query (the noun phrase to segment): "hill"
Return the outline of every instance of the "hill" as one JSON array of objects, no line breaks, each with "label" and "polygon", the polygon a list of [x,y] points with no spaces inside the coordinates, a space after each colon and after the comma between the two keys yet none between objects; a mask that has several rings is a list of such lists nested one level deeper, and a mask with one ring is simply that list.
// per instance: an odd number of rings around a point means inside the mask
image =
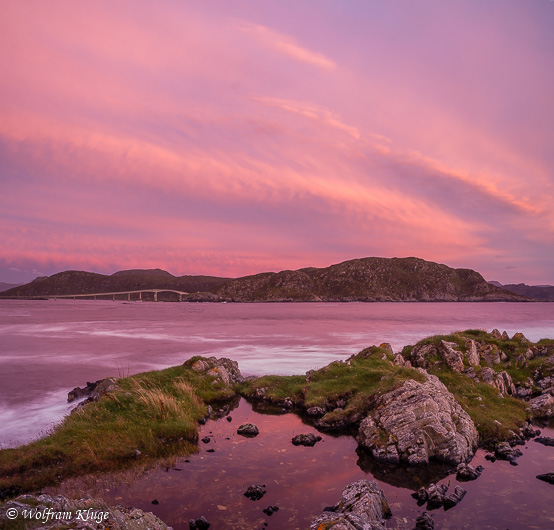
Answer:
[{"label": "hill", "polygon": [[4,292],[2,296],[19,297],[28,297],[127,291],[145,289],[170,289],[193,293],[206,293],[206,296],[192,297],[193,300],[248,302],[308,302],[313,301],[342,302],[361,301],[368,302],[391,301],[526,301],[525,297],[510,292],[486,282],[480,274],[470,269],[454,269],[444,265],[415,258],[381,258],[371,257],[347,261],[324,268],[309,267],[293,271],[269,272],[232,279],[207,276],[186,276],[176,277],[161,269],[120,271],[109,276],[81,271],[68,271],[37,279],[30,283]]},{"label": "hill", "polygon": [[495,281],[488,282],[489,283],[514,293],[533,299],[547,301],[554,301],[554,286],[546,285],[541,285],[531,286],[523,283],[517,284],[511,284],[503,285]]}]

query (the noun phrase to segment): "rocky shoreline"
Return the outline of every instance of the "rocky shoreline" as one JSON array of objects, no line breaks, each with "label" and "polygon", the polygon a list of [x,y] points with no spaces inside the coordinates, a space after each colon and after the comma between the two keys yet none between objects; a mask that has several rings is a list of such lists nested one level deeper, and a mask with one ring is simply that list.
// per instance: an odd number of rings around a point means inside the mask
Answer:
[{"label": "rocky shoreline", "polygon": [[[197,384],[218,389],[219,400],[209,405],[199,423],[226,416],[229,422],[232,402],[242,395],[261,410],[271,409],[281,413],[295,413],[320,432],[347,433],[355,437],[359,451],[378,464],[421,469],[438,462],[455,471],[460,480],[476,480],[483,471],[468,464],[479,445],[490,450],[489,459],[504,459],[515,465],[521,453],[517,446],[541,433],[529,422],[554,417],[554,340],[544,340],[533,345],[520,332],[509,338],[506,333],[469,330],[444,337],[431,337],[395,353],[387,343],[368,348],[344,361],[337,361],[319,370],[311,370],[304,376],[272,376],[244,378],[236,362],[228,359],[195,357],[185,362],[182,368],[199,378]],[[341,501],[314,520],[312,528],[382,528],[388,512],[384,495],[372,481],[345,486]],[[67,401],[82,399],[76,410],[82,410],[104,399],[117,400],[121,389],[118,381],[111,378],[71,390]],[[427,505],[427,509],[450,508],[462,501],[466,491],[459,485],[450,493],[441,486],[432,484],[413,493],[419,503]],[[300,433],[291,440],[292,444],[313,447],[322,437]],[[257,426],[246,424],[238,427],[237,434],[249,437],[257,436]],[[414,528],[432,528],[432,519],[422,516]],[[362,510],[349,500],[352,496],[365,499]],[[536,438],[537,442],[549,445],[552,438]],[[553,473],[545,473],[540,479],[549,482]],[[376,503],[381,505],[381,511],[366,508]],[[5,503],[0,512],[4,513],[9,506]],[[136,448],[137,458],[142,452]]]}]

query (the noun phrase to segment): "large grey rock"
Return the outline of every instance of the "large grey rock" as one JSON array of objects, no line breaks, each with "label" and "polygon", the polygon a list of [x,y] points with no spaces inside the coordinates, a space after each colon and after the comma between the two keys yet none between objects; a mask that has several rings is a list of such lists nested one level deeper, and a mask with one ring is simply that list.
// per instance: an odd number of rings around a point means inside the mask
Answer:
[{"label": "large grey rock", "polygon": [[466,355],[468,362],[469,366],[479,366],[480,360],[479,353],[475,341],[471,339],[466,342]]},{"label": "large grey rock", "polygon": [[477,446],[478,434],[471,418],[437,377],[420,370],[426,377],[426,381],[422,383],[412,380],[407,380],[398,388],[378,398],[375,407],[361,423],[358,432],[357,440],[360,445],[368,449],[376,460],[393,463],[426,464],[432,459],[456,465],[471,458]]},{"label": "large grey rock", "polygon": [[332,528],[336,530],[385,530],[385,519],[391,517],[391,512],[383,492],[375,481],[361,480],[350,484],[343,490],[341,499],[337,505],[333,507],[333,511],[326,511],[311,523],[310,530],[316,530]]},{"label": "large grey rock", "polygon": [[427,369],[430,365],[429,359],[437,355],[437,351],[434,345],[430,344],[421,344],[414,347],[411,352],[411,363],[413,367],[417,367]]},{"label": "large grey rock", "polygon": [[93,382],[87,382],[87,384],[84,388],[76,387],[68,393],[68,403],[76,400],[85,398],[89,401],[98,401],[102,395],[115,390],[118,388],[117,381],[114,377],[104,379]]},{"label": "large grey rock", "polygon": [[[165,523],[151,513],[134,508],[119,506],[107,506],[103,500],[97,499],[69,499],[63,496],[52,496],[42,494],[38,495],[23,495],[7,502],[0,506],[0,528],[15,528],[18,522],[26,522],[25,528],[53,530],[61,528],[87,530],[172,530]],[[42,518],[24,519],[24,509],[28,514],[35,513],[40,513]],[[16,519],[11,519],[7,516],[16,509],[19,515]]]}]

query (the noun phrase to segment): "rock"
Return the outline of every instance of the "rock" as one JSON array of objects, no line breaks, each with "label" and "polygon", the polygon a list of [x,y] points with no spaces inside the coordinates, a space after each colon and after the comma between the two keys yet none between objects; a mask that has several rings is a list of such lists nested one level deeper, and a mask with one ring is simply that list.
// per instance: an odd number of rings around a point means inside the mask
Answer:
[{"label": "rock", "polygon": [[500,354],[500,360],[505,363],[509,361],[509,359],[505,352],[503,351],[501,351]]},{"label": "rock", "polygon": [[201,517],[195,520],[190,518],[189,523],[189,530],[207,530],[211,525],[206,519],[203,515]]},{"label": "rock", "polygon": [[439,508],[444,505],[445,500],[445,496],[449,486],[442,484],[431,484],[427,490],[427,509],[430,510]]},{"label": "rock", "polygon": [[480,355],[487,365],[491,367],[501,362],[500,355],[500,351],[498,347],[494,344],[489,344],[485,342],[481,344]]},{"label": "rock", "polygon": [[241,373],[238,366],[238,362],[232,360],[227,358],[222,358],[211,357],[207,358],[201,358],[194,361],[190,360],[184,363],[185,366],[190,366],[194,371],[203,373],[214,377],[218,380],[224,383],[225,386],[230,388],[234,384],[238,384],[243,382],[244,378]]},{"label": "rock", "polygon": [[529,403],[534,417],[541,418],[549,418],[554,417],[554,398],[549,394],[544,394],[530,400]]},{"label": "rock", "polygon": [[300,446],[299,445],[312,447],[318,442],[322,440],[322,436],[317,436],[312,433],[307,434],[301,434],[294,436],[292,440],[292,444],[296,446]]},{"label": "rock", "polygon": [[451,495],[445,497],[444,504],[445,510],[449,509],[455,506],[463,499],[467,492],[457,484],[454,491]]},{"label": "rock", "polygon": [[506,371],[498,372],[489,367],[483,367],[481,374],[482,381],[486,383],[496,387],[502,395],[516,395],[516,390],[510,375]]},{"label": "rock", "polygon": [[509,340],[509,336],[506,331],[503,331],[501,336],[502,340]]},{"label": "rock", "polygon": [[527,343],[531,342],[520,332],[516,332],[512,338],[512,340],[517,341],[523,343]]},{"label": "rock", "polygon": [[456,478],[460,481],[467,481],[476,480],[481,474],[484,468],[481,466],[474,467],[469,464],[465,463],[460,463],[457,468],[457,473]]},{"label": "rock", "polygon": [[509,443],[505,442],[501,442],[496,446],[495,450],[495,454],[498,459],[503,460],[507,460],[512,464],[516,464],[516,460],[523,454],[520,450],[516,448],[512,448]]},{"label": "rock", "polygon": [[520,435],[524,439],[528,440],[537,436],[540,436],[541,432],[539,429],[535,429],[530,423],[526,423],[524,426],[519,429]]},{"label": "rock", "polygon": [[211,440],[211,438],[207,436],[201,439],[201,441],[205,444],[209,443]]},{"label": "rock", "polygon": [[525,358],[529,360],[533,359],[535,356],[535,352],[530,348],[528,348],[524,355],[525,355]]},{"label": "rock", "polygon": [[332,511],[326,511],[310,523],[310,530],[316,530],[332,528],[336,530],[385,530],[385,519],[392,515],[386,499],[381,489],[375,481],[361,480],[350,484],[343,490],[341,499]]},{"label": "rock", "polygon": [[238,435],[242,435],[248,437],[254,437],[258,435],[259,434],[259,430],[257,426],[253,424],[249,423],[247,423],[239,426],[237,430]]},{"label": "rock", "polygon": [[403,356],[399,353],[395,355],[393,362],[394,365],[401,366],[405,366],[406,362]]},{"label": "rock", "polygon": [[536,478],[543,481],[547,482],[551,484],[554,484],[554,473],[547,473],[545,474],[537,475]]},{"label": "rock", "polygon": [[417,345],[412,349],[411,356],[411,363],[413,367],[417,367],[427,369],[430,365],[429,359],[437,355],[437,351],[434,345],[430,344],[420,344],[422,345]]},{"label": "rock", "polygon": [[268,507],[263,510],[263,511],[266,515],[271,516],[271,515],[279,510],[279,507],[275,506],[268,506]]},{"label": "rock", "polygon": [[417,518],[416,523],[414,530],[434,530],[434,522],[430,515],[426,512],[425,512]]},{"label": "rock", "polygon": [[[118,530],[172,530],[165,523],[151,513],[134,508],[119,506],[108,506],[102,499],[69,499],[63,496],[40,495],[22,495],[3,504],[0,508],[0,528],[13,528],[13,521],[9,520],[6,514],[10,508],[22,513],[22,510],[31,510],[44,513],[54,513],[48,520],[37,520],[36,528],[48,530],[55,530],[60,528],[71,529]],[[29,526],[30,529],[36,526]],[[81,513],[81,519],[78,518]]]},{"label": "rock", "polygon": [[325,415],[325,411],[323,408],[319,407],[309,407],[306,412],[309,416],[318,417]]},{"label": "rock", "polygon": [[284,407],[285,411],[290,411],[294,409],[294,403],[290,397],[286,397],[283,404],[283,409]]},{"label": "rock", "polygon": [[499,330],[495,328],[495,329],[492,330],[491,335],[491,336],[495,338],[495,339],[502,340],[502,335]]},{"label": "rock", "polygon": [[232,417],[231,416],[227,416],[226,419],[229,423],[230,422],[232,421]]},{"label": "rock", "polygon": [[464,370],[463,359],[463,353],[457,349],[459,344],[452,342],[447,342],[441,339],[439,346],[439,352],[441,356],[444,361],[452,370],[456,372],[460,372]]},{"label": "rock", "polygon": [[554,438],[548,437],[538,437],[534,439],[534,441],[543,445],[548,446],[554,447]]},{"label": "rock", "polygon": [[86,387],[82,388],[77,387],[68,393],[68,403],[78,399],[88,398],[88,401],[98,401],[102,395],[115,390],[118,388],[117,381],[115,378],[111,377],[110,378],[102,379],[95,382],[87,382]]},{"label": "rock", "polygon": [[522,386],[519,386],[519,385],[515,387],[515,392],[514,397],[520,398],[521,399],[525,399],[529,398],[532,394],[532,390],[533,389]]},{"label": "rock", "polygon": [[374,409],[370,413],[360,424],[357,439],[359,445],[368,449],[376,460],[393,463],[426,464],[432,459],[456,465],[471,458],[477,446],[478,434],[473,421],[438,378],[421,370],[427,379],[423,384],[413,380],[406,380],[400,387],[377,398]]},{"label": "rock", "polygon": [[477,346],[474,340],[468,340],[466,343],[466,355],[469,365],[474,367],[479,366],[480,362],[479,352],[478,351]]},{"label": "rock", "polygon": [[254,484],[248,487],[246,491],[242,494],[253,501],[259,500],[267,493],[265,484],[261,485]]},{"label": "rock", "polygon": [[394,353],[391,344],[386,342],[381,344],[378,347],[385,350],[392,355],[394,355]]}]

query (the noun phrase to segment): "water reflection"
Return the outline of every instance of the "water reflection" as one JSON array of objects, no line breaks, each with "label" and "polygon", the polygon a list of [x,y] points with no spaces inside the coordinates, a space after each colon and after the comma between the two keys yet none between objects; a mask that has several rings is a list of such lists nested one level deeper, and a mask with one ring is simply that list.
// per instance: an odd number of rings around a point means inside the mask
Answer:
[{"label": "water reflection", "polygon": [[[345,485],[361,478],[377,479],[393,511],[393,518],[387,523],[390,528],[412,529],[416,519],[426,508],[418,506],[410,494],[423,485],[438,481],[450,485],[450,493],[458,483],[453,473],[445,477],[446,467],[395,468],[378,465],[357,449],[357,444],[351,436],[334,437],[319,432],[323,439],[313,447],[293,446],[291,440],[296,434],[318,432],[294,414],[258,413],[242,398],[230,412],[231,423],[224,418],[201,426],[200,437],[210,436],[209,444],[200,443],[198,453],[187,458],[177,457],[163,461],[156,469],[137,469],[115,474],[85,477],[69,480],[57,488],[50,488],[48,492],[76,496],[90,495],[104,498],[108,503],[135,506],[154,513],[177,530],[188,530],[188,520],[204,515],[215,529],[244,529],[261,528],[266,522],[268,528],[305,529],[324,508],[337,502]],[[554,449],[531,441],[527,445],[517,467],[498,461],[493,464],[485,460],[483,450],[478,452],[472,463],[486,467],[479,480],[459,484],[469,492],[460,504],[447,512],[441,509],[431,512],[438,528],[507,528],[513,530],[533,527],[543,529],[554,528],[554,513],[551,502],[554,486],[534,479],[537,473],[554,471]],[[267,494],[259,501],[250,501],[243,494],[251,484],[266,484]],[[237,427],[244,422],[256,423],[261,433],[255,438],[245,438],[236,433]],[[262,510],[271,505],[279,506],[279,511],[269,517]],[[546,428],[542,434],[553,437],[554,429]]]}]

